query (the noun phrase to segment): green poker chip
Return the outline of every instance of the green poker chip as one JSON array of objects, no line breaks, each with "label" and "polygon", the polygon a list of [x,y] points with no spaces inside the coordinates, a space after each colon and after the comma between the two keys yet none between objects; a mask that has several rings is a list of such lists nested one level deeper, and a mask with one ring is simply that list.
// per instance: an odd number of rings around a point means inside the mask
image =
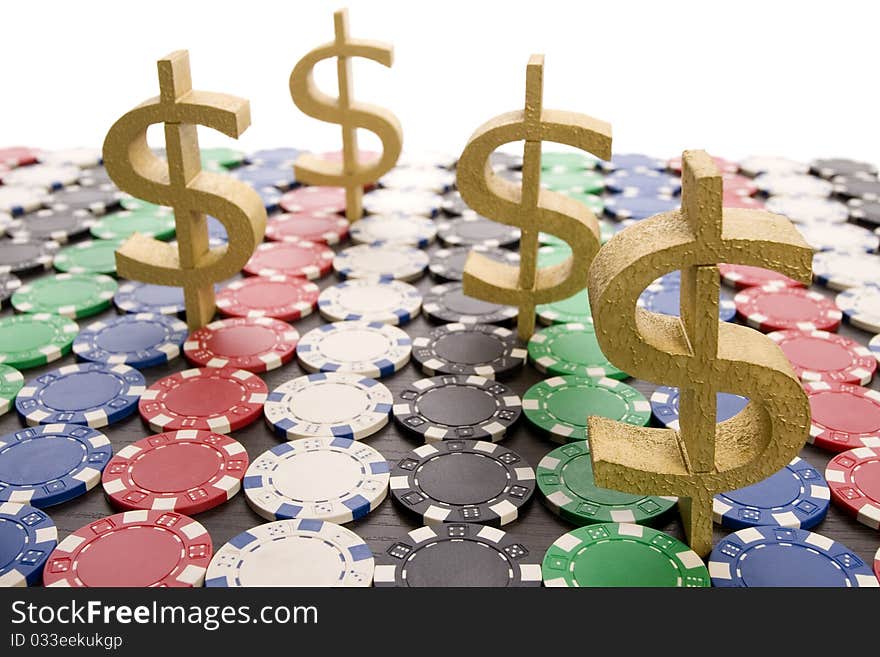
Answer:
[{"label": "green poker chip", "polygon": [[604,188],[604,177],[601,173],[594,171],[544,171],[541,177],[541,184],[552,191],[563,193],[601,194]]},{"label": "green poker chip", "polygon": [[587,290],[585,289],[576,294],[561,300],[545,304],[541,304],[536,307],[538,319],[545,324],[568,323],[586,323],[592,321],[590,304]]},{"label": "green poker chip", "polygon": [[71,350],[72,344],[79,331],[77,323],[65,317],[43,313],[10,316],[0,319],[0,362],[8,366],[23,369],[41,366],[59,359]]},{"label": "green poker chip", "polygon": [[597,169],[598,159],[589,155],[583,153],[573,152],[542,152],[541,157],[541,167],[543,171],[550,172],[581,171]]},{"label": "green poker chip", "polygon": [[[601,197],[591,194],[566,194],[569,196],[586,204],[597,216],[601,216],[604,209],[604,202]],[[540,232],[538,239],[541,244],[555,246],[561,245],[567,247],[568,243],[561,238],[550,233]],[[606,221],[600,220],[600,241],[604,244],[614,233],[614,228]]]},{"label": "green poker chip", "polygon": [[646,426],[651,416],[650,403],[638,390],[631,386],[614,379],[571,376],[558,376],[541,381],[528,389],[522,399],[522,409],[529,421],[546,432],[550,439],[558,443],[567,443],[587,439],[587,419],[589,415],[600,416],[638,426]]},{"label": "green poker chip", "polygon": [[702,559],[685,544],[669,535],[651,528],[631,523],[601,523],[578,528],[558,538],[546,552],[542,564],[542,576],[546,587],[710,587],[710,580],[708,570]]},{"label": "green poker chip", "polygon": [[243,152],[230,148],[221,147],[217,148],[211,148],[201,149],[201,163],[204,170],[215,172],[219,172],[236,167],[244,163],[245,157]]},{"label": "green poker chip", "polygon": [[676,505],[677,501],[675,497],[635,495],[595,486],[588,442],[582,441],[567,444],[552,450],[540,462],[536,470],[537,483],[546,503],[557,515],[576,525],[584,525],[606,522],[623,522],[639,524],[654,524],[664,519]]},{"label": "green poker chip", "polygon": [[49,313],[74,318],[85,317],[99,313],[109,306],[118,287],[116,281],[109,276],[97,274],[81,274],[63,273],[51,277],[41,278],[21,287],[12,297],[12,304],[19,312],[34,313]]},{"label": "green poker chip", "polygon": [[173,238],[175,234],[175,220],[173,212],[170,208],[145,203],[136,199],[131,199],[142,205],[139,209],[129,209],[104,215],[90,229],[91,234],[98,239],[107,240],[123,240],[136,232],[154,238],[164,240]]},{"label": "green poker chip", "polygon": [[21,372],[10,366],[5,364],[0,364],[0,415],[4,414],[9,411],[13,400],[24,385],[24,378]]},{"label": "green poker chip", "polygon": [[569,258],[572,254],[571,247],[565,243],[559,243],[561,244],[540,246],[537,253],[537,266],[540,268],[559,264]]},{"label": "green poker chip", "polygon": [[529,357],[539,371],[553,375],[572,375],[580,377],[626,379],[628,375],[613,365],[602,352],[595,334],[595,330],[592,320],[587,322],[559,324],[551,326],[533,334],[528,344]]},{"label": "green poker chip", "polygon": [[89,240],[63,249],[55,257],[53,264],[58,271],[79,274],[85,273],[100,274],[116,274],[115,252],[120,247],[124,240]]}]

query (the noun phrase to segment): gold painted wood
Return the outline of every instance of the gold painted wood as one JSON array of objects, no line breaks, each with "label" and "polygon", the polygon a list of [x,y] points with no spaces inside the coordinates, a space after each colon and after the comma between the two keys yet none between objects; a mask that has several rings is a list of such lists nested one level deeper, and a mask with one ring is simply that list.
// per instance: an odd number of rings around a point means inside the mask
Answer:
[{"label": "gold painted wood", "polygon": [[[637,427],[592,415],[587,422],[596,485],[632,493],[680,496],[679,506],[691,547],[703,557],[712,549],[712,499],[715,494],[759,482],[785,466],[799,451],[808,437],[810,414],[808,400],[786,357],[776,344],[755,329],[718,321],[719,278],[716,263],[736,263],[771,269],[808,284],[811,279],[812,252],[788,218],[761,210],[722,208],[722,180],[711,158],[704,151],[686,151],[683,156],[682,209],[648,218],[614,236],[595,257],[589,273],[588,289],[599,346],[612,363],[635,377],[680,388],[680,430]],[[680,318],[648,312],[635,305],[640,294],[656,277],[679,268],[682,272]],[[737,416],[716,425],[716,395],[719,391],[744,395],[751,401]]]},{"label": "gold painted wood", "polygon": [[[519,307],[518,332],[520,339],[527,341],[535,330],[535,305],[566,298],[586,288],[588,268],[600,245],[598,219],[587,206],[566,196],[540,187],[541,142],[548,141],[580,148],[603,159],[611,158],[611,126],[581,113],[543,109],[543,55],[533,55],[527,64],[525,104],[524,109],[497,116],[477,129],[463,151],[457,166],[457,187],[463,199],[473,210],[493,220],[521,228],[519,266],[499,263],[479,253],[471,252],[465,264],[463,283],[464,293],[479,299]],[[524,160],[521,185],[507,181],[492,172],[488,157],[502,144],[524,140]],[[572,256],[558,265],[537,268],[538,234],[541,230],[566,240],[572,250]]]},{"label": "gold painted wood", "polygon": [[[346,196],[346,216],[351,223],[361,218],[363,189],[364,185],[375,181],[394,166],[400,154],[402,145],[402,129],[396,116],[383,107],[354,101],[351,57],[364,57],[390,68],[393,62],[393,49],[391,45],[376,41],[353,39],[349,37],[347,9],[334,12],[335,40],[319,47],[306,54],[294,67],[289,80],[290,91],[293,102],[304,114],[322,121],[340,124],[342,129],[343,157],[341,162],[332,162],[310,154],[302,154],[294,164],[294,173],[297,180],[308,184],[344,187]],[[314,81],[313,69],[319,61],[333,57],[337,57],[338,99],[321,92]],[[357,128],[368,129],[378,136],[382,143],[382,152],[377,160],[363,162],[358,158]]]},{"label": "gold painted wood", "polygon": [[[135,233],[116,252],[117,272],[128,279],[183,288],[188,326],[193,331],[210,322],[215,312],[214,284],[235,275],[247,261],[263,238],[266,222],[266,212],[260,197],[250,186],[225,175],[202,171],[196,125],[205,125],[237,139],[250,124],[250,108],[247,100],[224,94],[192,90],[188,51],[177,51],[158,61],[160,95],[146,101],[120,118],[108,131],[103,146],[103,160],[109,176],[120,189],[149,202],[174,208],[177,246]],[[225,246],[209,249],[206,213],[216,217],[228,231],[229,243]],[[147,127],[164,122],[167,161],[155,155],[147,145]]]}]

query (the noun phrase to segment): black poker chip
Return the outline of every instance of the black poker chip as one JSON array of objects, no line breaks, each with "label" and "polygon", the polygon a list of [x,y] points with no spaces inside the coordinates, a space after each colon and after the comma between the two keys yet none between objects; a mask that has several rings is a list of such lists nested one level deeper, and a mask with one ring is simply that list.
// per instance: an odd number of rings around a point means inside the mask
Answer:
[{"label": "black poker chip", "polygon": [[880,181],[876,177],[865,174],[858,174],[847,176],[837,176],[832,180],[834,192],[844,197],[861,199],[869,201],[873,201],[880,200]]},{"label": "black poker chip", "polygon": [[535,472],[519,454],[494,443],[474,440],[451,440],[437,443],[429,443],[409,452],[391,468],[390,488],[393,498],[408,511],[420,515],[426,524],[431,525],[448,522],[470,522],[502,526],[518,519],[519,509],[530,500],[535,488]]},{"label": "black poker chip", "polygon": [[505,385],[483,377],[472,375],[444,375],[417,380],[395,394],[395,402],[392,410],[395,419],[403,428],[429,442],[468,439],[497,442],[502,439],[508,428],[518,420],[522,411],[522,399]]},{"label": "black poker chip", "polygon": [[86,210],[99,216],[121,206],[121,200],[124,195],[111,183],[74,185],[64,188],[53,194],[50,208],[57,210]]},{"label": "black poker chip", "polygon": [[518,228],[490,220],[473,212],[469,211],[457,218],[437,221],[437,235],[445,244],[453,246],[464,245],[509,246],[517,243],[520,238],[520,232]]},{"label": "black poker chip", "polygon": [[505,169],[512,170],[521,170],[523,166],[523,160],[522,156],[500,151],[495,151],[490,156],[490,163],[494,171]]},{"label": "black poker chip", "polygon": [[479,252],[488,257],[499,262],[518,266],[520,260],[518,252],[497,247],[490,247],[479,245],[436,249],[431,255],[428,268],[431,274],[436,278],[449,281],[461,281],[467,257],[472,250]]},{"label": "black poker chip", "polygon": [[826,159],[817,159],[811,162],[809,171],[813,174],[829,180],[838,176],[866,175],[871,176],[876,176],[878,172],[876,167],[870,163],[843,158],[830,158]]},{"label": "black poker chip", "polygon": [[16,276],[8,272],[6,273],[0,273],[0,304],[10,298],[13,293],[21,286],[21,280]]},{"label": "black poker chip", "polygon": [[880,201],[876,200],[872,201],[868,201],[860,199],[850,199],[847,203],[850,218],[874,225],[880,225]]},{"label": "black poker chip", "polygon": [[374,585],[378,587],[536,587],[542,584],[540,554],[534,553],[510,534],[494,527],[470,523],[445,523],[436,527],[424,526],[409,532],[375,557]]},{"label": "black poker chip", "polygon": [[485,324],[468,325],[460,323],[449,323],[433,329],[428,336],[413,338],[412,357],[427,375],[452,374],[475,375],[490,379],[497,379],[509,376],[520,370],[526,361],[528,353],[526,349],[518,345],[516,334],[510,330],[502,327]]},{"label": "black poker chip", "polygon": [[113,183],[104,166],[95,167],[84,169],[80,172],[79,184],[91,186]]},{"label": "black poker chip", "polygon": [[55,255],[59,248],[59,244],[53,240],[41,241],[20,237],[18,238],[0,240],[0,274],[29,272],[31,271],[50,268]]},{"label": "black poker chip", "polygon": [[96,220],[94,216],[88,210],[63,208],[65,209],[46,209],[25,215],[14,220],[6,231],[14,238],[25,238],[39,240],[52,240],[63,243],[87,233]]},{"label": "black poker chip", "polygon": [[460,195],[459,191],[450,191],[442,196],[442,201],[441,208],[444,214],[448,216],[460,216],[469,211],[469,208]]},{"label": "black poker chip", "polygon": [[427,316],[437,321],[444,322],[459,322],[467,324],[501,324],[508,323],[517,316],[518,310],[515,306],[502,305],[484,301],[465,295],[462,289],[462,284],[453,282],[434,286],[424,295],[422,309]]}]

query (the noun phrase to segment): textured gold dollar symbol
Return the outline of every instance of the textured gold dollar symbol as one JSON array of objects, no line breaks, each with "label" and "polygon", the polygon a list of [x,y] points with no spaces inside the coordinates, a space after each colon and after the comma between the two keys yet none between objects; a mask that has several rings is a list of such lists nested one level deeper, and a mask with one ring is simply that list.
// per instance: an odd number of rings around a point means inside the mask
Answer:
[{"label": "textured gold dollar symbol", "polygon": [[[763,480],[787,464],[803,446],[809,431],[810,410],[806,396],[785,355],[767,336],[747,327],[718,321],[719,283],[717,263],[736,263],[772,269],[807,284],[811,279],[812,251],[787,218],[757,209],[722,209],[722,180],[712,159],[703,151],[685,151],[683,159],[682,208],[646,219],[613,237],[601,250],[591,265],[588,288],[598,339],[603,352],[615,365],[639,378],[680,387],[680,430],[637,427],[598,417],[589,417],[588,426],[596,484],[627,492],[677,496],[691,547],[703,557],[712,549],[712,498],[716,493],[732,490]],[[636,306],[639,295],[657,276],[681,269],[680,318],[648,312]],[[750,403],[737,416],[716,425],[716,395],[720,391],[748,396]]]},{"label": "textured gold dollar symbol", "polygon": [[[131,236],[116,252],[117,271],[122,276],[134,280],[183,288],[188,326],[193,330],[210,322],[215,311],[214,283],[235,275],[246,262],[262,239],[265,230],[266,212],[260,197],[247,185],[224,175],[201,170],[197,125],[204,125],[236,138],[250,125],[249,101],[229,95],[193,90],[187,51],[177,51],[158,61],[160,95],[146,101],[120,118],[108,131],[103,145],[103,158],[108,174],[120,189],[149,202],[172,207],[175,215],[177,246],[138,234]],[[230,238],[228,246],[209,248],[206,214],[214,216],[224,225]],[[147,144],[147,127],[164,122],[167,161],[156,156]]]},{"label": "textured gold dollar symbol", "polygon": [[[535,305],[569,297],[585,287],[589,265],[600,246],[598,220],[587,206],[563,195],[540,188],[541,144],[545,141],[574,146],[606,160],[611,156],[611,128],[609,124],[583,114],[543,108],[543,55],[533,55],[527,64],[525,103],[524,109],[497,116],[477,129],[463,151],[457,166],[457,187],[464,201],[476,212],[496,221],[521,228],[520,263],[516,266],[499,263],[476,252],[471,253],[466,263],[463,280],[465,293],[476,298],[519,307],[518,335],[526,341],[535,330]],[[492,172],[489,162],[490,155],[502,144],[524,140],[524,153],[521,185],[507,181]],[[557,265],[537,268],[538,231],[551,233],[565,240],[572,248],[572,256]]]},{"label": "textured gold dollar symbol", "polygon": [[[351,57],[364,57],[390,68],[393,61],[393,49],[391,45],[369,40],[352,39],[349,35],[347,10],[343,9],[334,13],[335,40],[312,50],[298,62],[291,73],[289,83],[291,96],[295,105],[304,113],[319,120],[340,124],[342,131],[343,157],[341,162],[328,161],[311,154],[303,154],[296,160],[293,173],[299,181],[309,184],[344,187],[346,196],[346,217],[352,222],[361,218],[363,189],[365,184],[374,182],[394,166],[401,152],[402,132],[398,119],[386,108],[354,101]],[[320,61],[333,57],[337,58],[338,99],[321,92],[314,81],[313,69]],[[357,133],[357,128],[364,128],[376,134],[382,142],[382,152],[377,160],[363,162],[359,159]]]}]

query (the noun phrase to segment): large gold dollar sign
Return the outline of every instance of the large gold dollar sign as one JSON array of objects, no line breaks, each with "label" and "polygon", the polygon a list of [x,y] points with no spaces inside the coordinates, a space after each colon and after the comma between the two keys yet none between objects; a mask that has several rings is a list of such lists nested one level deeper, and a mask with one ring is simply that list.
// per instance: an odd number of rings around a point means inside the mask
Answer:
[{"label": "large gold dollar sign", "polygon": [[[334,162],[308,154],[301,155],[295,163],[294,174],[299,181],[309,184],[344,187],[346,196],[346,216],[351,223],[361,218],[363,189],[365,184],[374,182],[394,166],[401,152],[402,134],[400,123],[394,114],[382,107],[353,101],[351,57],[365,57],[390,68],[393,63],[393,49],[390,45],[375,41],[350,39],[348,32],[348,10],[342,9],[334,13],[335,40],[311,51],[298,62],[291,73],[289,83],[291,96],[295,105],[304,113],[319,120],[340,124],[342,128],[343,157],[341,162]],[[334,98],[320,91],[314,81],[313,70],[318,61],[332,57],[337,57],[338,98]],[[366,163],[358,158],[357,128],[365,128],[376,134],[382,142],[382,152],[379,159]]]},{"label": "large gold dollar sign", "polygon": [[[680,508],[691,547],[703,557],[712,549],[712,498],[715,493],[736,489],[763,480],[787,464],[803,446],[809,432],[810,408],[804,392],[782,351],[764,335],[747,327],[718,321],[719,277],[716,263],[736,263],[772,269],[807,284],[810,280],[812,251],[791,223],[782,216],[759,210],[722,209],[722,180],[711,158],[703,151],[685,151],[683,159],[682,209],[649,218],[618,234],[603,247],[591,265],[588,288],[598,339],[603,352],[615,365],[639,378],[680,387],[680,430],[637,427],[598,417],[589,417],[588,426],[596,485],[628,492],[681,496]],[[681,268],[681,318],[647,312],[636,306],[639,295],[657,276]],[[717,392],[740,393],[751,400],[744,410],[733,418],[715,425]]]},{"label": "large gold dollar sign", "polygon": [[[214,283],[229,278],[240,270],[262,239],[266,223],[266,211],[258,194],[247,185],[224,175],[202,171],[196,125],[206,125],[236,139],[250,124],[249,101],[229,95],[193,90],[187,51],[177,51],[158,61],[160,95],[146,101],[120,118],[110,129],[104,141],[103,158],[108,173],[119,188],[141,199],[174,208],[177,246],[138,234],[131,236],[116,252],[117,271],[122,276],[135,280],[183,288],[188,326],[194,330],[210,322],[215,311]],[[164,122],[167,162],[153,154],[147,143],[147,127]],[[230,238],[228,246],[209,248],[206,214],[214,216],[224,225]]]},{"label": "large gold dollar sign", "polygon": [[[586,287],[589,264],[600,246],[598,220],[587,206],[561,194],[540,188],[541,145],[544,140],[577,147],[607,160],[611,153],[611,128],[607,123],[579,113],[543,109],[543,55],[533,55],[527,64],[525,104],[524,109],[499,115],[476,130],[462,153],[457,166],[457,187],[464,201],[477,212],[491,219],[520,228],[520,265],[514,266],[499,263],[476,252],[470,254],[464,270],[463,289],[469,296],[519,307],[518,333],[521,340],[528,340],[535,329],[535,305],[569,297]],[[525,142],[521,185],[504,180],[492,172],[488,157],[502,144],[521,140]],[[538,231],[550,232],[572,245],[572,256],[562,263],[542,268],[537,267]]]}]

